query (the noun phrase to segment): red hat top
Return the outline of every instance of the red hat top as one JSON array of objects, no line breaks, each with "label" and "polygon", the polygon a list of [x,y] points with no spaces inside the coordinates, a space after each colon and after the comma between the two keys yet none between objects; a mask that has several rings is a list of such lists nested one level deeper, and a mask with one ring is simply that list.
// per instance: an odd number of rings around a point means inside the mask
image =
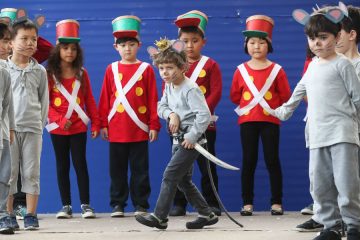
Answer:
[{"label": "red hat top", "polygon": [[246,21],[246,30],[242,33],[247,37],[258,37],[267,38],[271,43],[272,39],[272,32],[274,24],[274,20],[271,18],[265,15],[254,15],[249,17],[248,17]]},{"label": "red hat top", "polygon": [[56,38],[58,42],[65,43],[71,43],[78,42],[80,41],[79,34],[79,22],[73,19],[67,19],[57,22],[56,27]]}]

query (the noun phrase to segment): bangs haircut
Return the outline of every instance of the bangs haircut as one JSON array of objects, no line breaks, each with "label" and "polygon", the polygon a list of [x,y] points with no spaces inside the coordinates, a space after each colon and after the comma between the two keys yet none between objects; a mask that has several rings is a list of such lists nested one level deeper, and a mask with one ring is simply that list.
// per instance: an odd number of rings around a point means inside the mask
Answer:
[{"label": "bangs haircut", "polygon": [[20,29],[29,30],[34,29],[36,32],[37,37],[38,35],[38,28],[35,24],[34,22],[29,19],[25,19],[25,20],[17,22],[15,21],[13,25],[12,24],[11,39],[14,39],[16,36],[19,30]]},{"label": "bangs haircut", "polygon": [[[273,51],[273,47],[271,42],[266,38],[262,37],[258,37],[259,39],[264,40],[267,42],[268,48],[268,53],[272,53]],[[244,52],[249,55],[249,54],[248,50],[247,45],[249,41],[252,37],[246,37],[244,47]]]},{"label": "bangs haircut", "polygon": [[133,42],[137,42],[138,44],[140,43],[138,39],[137,38],[129,37],[123,37],[125,38],[120,38],[116,39],[115,43],[117,44],[121,44],[124,43],[128,41]]},{"label": "bangs haircut", "polygon": [[188,63],[185,51],[178,52],[174,51],[171,47],[163,51],[162,51],[152,56],[153,64],[157,67],[161,64],[173,64],[177,66],[177,67],[181,69],[183,68],[187,69],[188,67]]},{"label": "bangs haircut", "polygon": [[10,39],[11,37],[11,31],[8,25],[2,22],[0,22],[0,39],[4,39],[6,38]]},{"label": "bangs haircut", "polygon": [[186,27],[180,28],[178,35],[178,38],[180,38],[183,32],[184,33],[192,33],[200,35],[203,40],[205,37],[203,32],[197,27],[193,26],[188,26],[190,27]]},{"label": "bangs haircut", "polygon": [[339,23],[334,23],[328,19],[322,14],[316,14],[318,15],[311,16],[308,22],[305,26],[304,30],[306,35],[311,38],[318,37],[319,33],[321,32],[325,32],[333,34],[336,38],[341,29],[341,24]]}]

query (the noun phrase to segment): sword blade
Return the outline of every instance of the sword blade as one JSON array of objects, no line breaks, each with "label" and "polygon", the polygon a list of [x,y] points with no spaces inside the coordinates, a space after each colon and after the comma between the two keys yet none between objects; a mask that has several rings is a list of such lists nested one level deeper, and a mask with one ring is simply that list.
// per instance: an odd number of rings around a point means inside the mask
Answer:
[{"label": "sword blade", "polygon": [[196,143],[194,148],[202,155],[212,162],[226,169],[233,170],[240,170],[240,169],[225,162],[219,159],[210,153],[200,145],[201,144]]}]

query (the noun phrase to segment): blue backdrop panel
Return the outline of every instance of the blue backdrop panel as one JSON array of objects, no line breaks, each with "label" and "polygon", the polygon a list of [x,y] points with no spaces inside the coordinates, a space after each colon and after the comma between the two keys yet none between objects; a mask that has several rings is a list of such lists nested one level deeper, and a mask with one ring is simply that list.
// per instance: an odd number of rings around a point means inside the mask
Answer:
[{"label": "blue backdrop panel", "polygon": [[[137,0],[106,1],[84,0],[40,1],[3,0],[0,7],[26,8],[31,18],[38,14],[46,15],[46,24],[40,30],[40,35],[55,43],[55,25],[57,21],[68,18],[77,19],[80,23],[81,44],[85,53],[85,66],[89,71],[94,94],[98,101],[105,69],[108,64],[119,59],[118,53],[114,50],[111,24],[111,20],[118,16],[132,14],[139,16],[142,20],[141,38],[143,46],[139,53],[139,60],[150,61],[145,49],[160,37],[177,38],[177,29],[172,22],[177,16],[190,10],[197,9],[205,12],[210,17],[207,29],[207,42],[203,53],[219,62],[223,76],[223,92],[221,101],[215,112],[219,115],[216,151],[219,158],[237,166],[241,166],[242,156],[239,127],[236,122],[238,117],[233,110],[236,106],[230,102],[229,95],[232,77],[237,65],[249,59],[243,50],[244,38],[241,32],[245,27],[245,21],[248,16],[256,14],[265,14],[271,16],[275,21],[273,40],[274,53],[269,55],[269,59],[281,64],[286,71],[292,90],[301,76],[305,55],[306,38],[303,33],[303,27],[294,21],[290,14],[296,8],[302,8],[310,12],[315,5],[338,4],[337,1],[274,0],[270,1],[257,0],[247,1],[243,0],[221,1],[216,0],[198,1]],[[282,124],[280,152],[284,178],[284,206],[286,210],[298,210],[310,202],[308,174],[308,152],[304,145],[304,124],[302,120],[305,114],[306,107],[303,103],[290,120]],[[110,212],[109,196],[108,144],[100,139],[93,140],[89,138],[87,152],[90,178],[91,202],[97,212]],[[54,154],[48,132],[44,133],[43,150],[41,162],[41,193],[38,212],[56,212],[61,205],[57,184]],[[155,204],[163,171],[170,157],[170,149],[169,140],[163,122],[163,126],[157,142],[150,144],[150,170],[152,191],[150,199],[151,209]],[[240,179],[240,172],[219,169],[219,191],[226,207],[232,211],[238,211],[242,205]],[[268,175],[260,147],[260,151],[255,184],[255,210],[266,210],[270,208],[270,196]],[[79,200],[76,177],[72,168],[71,172],[72,194],[74,210],[79,211]],[[194,180],[199,186],[199,171],[195,166]],[[359,5],[359,0],[344,0],[345,4]],[[129,199],[127,210],[132,212],[133,208]],[[160,94],[161,80],[158,76],[157,81]]]}]

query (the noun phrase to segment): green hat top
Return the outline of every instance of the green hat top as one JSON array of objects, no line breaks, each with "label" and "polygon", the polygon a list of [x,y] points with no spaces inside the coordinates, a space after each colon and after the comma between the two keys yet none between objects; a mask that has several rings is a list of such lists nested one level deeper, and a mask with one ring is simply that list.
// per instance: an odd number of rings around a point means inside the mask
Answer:
[{"label": "green hat top", "polygon": [[141,20],[136,16],[130,15],[126,15],[124,16],[120,16],[116,18],[112,21],[113,35],[116,39],[128,37],[135,38],[139,39],[140,30],[140,26]]},{"label": "green hat top", "polygon": [[7,21],[9,22],[13,22],[17,17],[17,9],[13,8],[2,8],[0,14],[0,18],[4,19],[8,19]]},{"label": "green hat top", "polygon": [[205,36],[206,25],[207,27],[208,18],[206,14],[200,11],[196,10],[191,10],[193,11],[190,11],[177,17],[176,21],[175,19],[175,24],[180,28],[194,26],[194,27],[198,27],[202,32]]}]

